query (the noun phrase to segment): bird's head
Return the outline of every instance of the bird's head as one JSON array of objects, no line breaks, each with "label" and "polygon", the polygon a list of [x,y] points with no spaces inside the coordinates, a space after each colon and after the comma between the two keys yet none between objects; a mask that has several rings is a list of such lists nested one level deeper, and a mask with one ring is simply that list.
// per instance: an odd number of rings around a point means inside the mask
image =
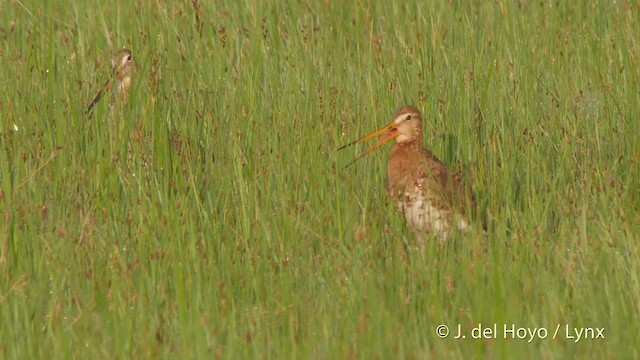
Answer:
[{"label": "bird's head", "polygon": [[121,49],[114,54],[111,59],[111,64],[113,72],[117,74],[123,72],[131,73],[130,72],[133,63],[133,59],[131,51],[127,49]]},{"label": "bird's head", "polygon": [[391,123],[380,129],[339,148],[339,150],[344,148],[350,145],[362,142],[378,136],[383,136],[380,140],[370,147],[363,153],[350,163],[347,166],[366,155],[385,143],[393,139],[395,139],[398,144],[416,142],[422,143],[422,136],[421,113],[415,106],[404,106],[397,111]]}]

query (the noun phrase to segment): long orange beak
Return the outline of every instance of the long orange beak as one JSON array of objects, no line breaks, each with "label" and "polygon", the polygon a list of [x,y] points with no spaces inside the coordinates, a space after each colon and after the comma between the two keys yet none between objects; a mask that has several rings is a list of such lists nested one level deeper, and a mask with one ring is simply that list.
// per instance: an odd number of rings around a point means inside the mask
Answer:
[{"label": "long orange beak", "polygon": [[352,161],[344,167],[347,167],[368,154],[378,147],[391,140],[398,136],[397,126],[393,122],[379,130],[369,134],[354,141],[337,149],[340,150],[357,143],[363,142],[370,139],[378,136],[385,135],[380,140],[370,147],[364,152],[359,155]]}]

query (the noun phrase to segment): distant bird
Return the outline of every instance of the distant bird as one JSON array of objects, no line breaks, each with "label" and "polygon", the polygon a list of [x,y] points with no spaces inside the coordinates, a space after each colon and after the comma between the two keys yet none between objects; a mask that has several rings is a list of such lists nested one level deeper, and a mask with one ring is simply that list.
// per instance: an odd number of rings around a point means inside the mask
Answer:
[{"label": "distant bird", "polygon": [[445,242],[452,226],[465,233],[471,228],[467,217],[475,208],[475,200],[473,195],[463,182],[460,176],[451,172],[447,167],[428,150],[423,147],[423,135],[420,110],[413,106],[405,106],[398,110],[391,123],[381,129],[341,147],[342,149],[350,145],[383,135],[381,139],[350,163],[347,166],[366,155],[389,140],[395,139],[396,142],[391,152],[387,169],[387,191],[395,202],[398,210],[404,214],[407,224],[417,235],[430,233]]},{"label": "distant bird", "polygon": [[87,112],[90,112],[102,97],[103,93],[108,93],[113,87],[113,92],[118,96],[122,98],[127,96],[131,85],[131,78],[136,69],[136,65],[133,59],[131,51],[123,48],[115,53],[111,58],[111,65],[113,74],[111,79],[107,80],[103,87],[88,106]]}]

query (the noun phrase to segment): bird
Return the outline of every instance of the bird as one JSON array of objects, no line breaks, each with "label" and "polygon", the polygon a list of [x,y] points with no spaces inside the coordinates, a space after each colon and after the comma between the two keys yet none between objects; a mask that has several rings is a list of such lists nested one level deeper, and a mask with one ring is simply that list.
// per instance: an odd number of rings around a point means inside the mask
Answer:
[{"label": "bird", "polygon": [[131,78],[137,67],[132,55],[132,52],[128,49],[124,48],[114,53],[111,58],[112,78],[106,81],[103,87],[94,98],[89,105],[86,112],[89,113],[102,97],[103,93],[108,93],[111,89],[118,96],[122,98],[128,95],[131,84]]},{"label": "bird", "polygon": [[403,214],[407,224],[417,236],[432,234],[441,242],[445,242],[453,227],[466,234],[471,228],[470,215],[475,211],[476,203],[474,196],[459,174],[453,172],[429,150],[423,147],[422,115],[416,106],[404,106],[398,110],[389,124],[384,127],[339,148],[343,149],[351,145],[380,136],[383,137],[347,165],[348,166],[394,138],[395,144],[391,151],[387,167],[387,192],[396,205],[396,209]]}]

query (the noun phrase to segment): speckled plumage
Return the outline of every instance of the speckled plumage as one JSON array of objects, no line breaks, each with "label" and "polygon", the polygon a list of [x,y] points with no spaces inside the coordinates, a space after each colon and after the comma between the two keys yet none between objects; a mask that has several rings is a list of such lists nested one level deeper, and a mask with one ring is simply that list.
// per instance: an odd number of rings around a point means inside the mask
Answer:
[{"label": "speckled plumage", "polygon": [[394,201],[398,210],[403,213],[408,226],[417,234],[433,234],[440,240],[445,241],[452,227],[464,232],[469,229],[468,215],[475,206],[475,199],[458,174],[453,173],[438,159],[422,145],[422,132],[421,115],[418,109],[412,106],[405,106],[398,110],[390,124],[378,131],[357,140],[359,142],[381,135],[386,135],[367,150],[366,154],[386,142],[395,138],[396,142],[391,151],[387,168],[387,191]]}]

